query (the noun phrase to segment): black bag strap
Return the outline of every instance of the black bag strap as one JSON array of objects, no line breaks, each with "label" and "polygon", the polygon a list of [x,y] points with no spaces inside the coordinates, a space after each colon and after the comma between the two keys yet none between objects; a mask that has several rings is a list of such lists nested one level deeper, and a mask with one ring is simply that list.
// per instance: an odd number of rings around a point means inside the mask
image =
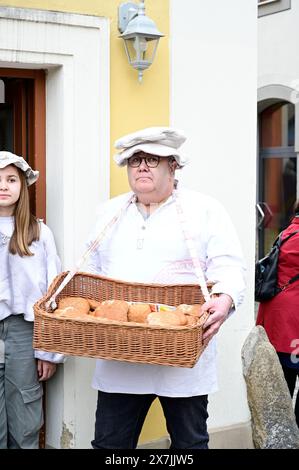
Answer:
[{"label": "black bag strap", "polygon": [[288,240],[294,235],[299,232],[299,230],[298,230],[294,232],[293,232],[286,237],[287,238],[281,239],[281,237],[283,233],[282,231],[276,240],[275,240],[274,244],[278,242],[280,244],[277,246],[281,247],[281,245],[285,243]]},{"label": "black bag strap", "polygon": [[[299,232],[299,230],[293,232],[286,237],[285,239],[281,240],[281,236],[283,232],[279,235],[278,240],[276,239],[274,243],[274,244],[278,241],[279,245],[278,243],[279,248],[280,248],[282,244],[288,240],[294,235]],[[298,274],[294,276],[285,284],[285,285],[280,288],[280,291],[284,290],[287,286],[293,283],[297,280],[299,279],[299,274]]]},{"label": "black bag strap", "polygon": [[299,230],[294,232],[293,232],[286,237],[287,238],[282,239],[283,231],[281,232],[280,233],[274,241],[272,245],[271,249],[268,254],[271,252],[272,248],[274,248],[276,245],[280,250],[281,245],[283,244],[290,238],[294,235],[299,232]]},{"label": "black bag strap", "polygon": [[287,285],[291,284],[297,280],[299,279],[299,274],[297,274],[297,275],[293,277],[288,281]]}]

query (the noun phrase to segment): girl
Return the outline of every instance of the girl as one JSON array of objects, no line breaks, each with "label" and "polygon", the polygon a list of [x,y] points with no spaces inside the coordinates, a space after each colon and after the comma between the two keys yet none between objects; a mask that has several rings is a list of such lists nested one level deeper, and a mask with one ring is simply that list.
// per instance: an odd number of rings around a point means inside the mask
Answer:
[{"label": "girl", "polygon": [[46,291],[50,282],[60,269],[60,264],[57,254],[53,236],[49,228],[30,213],[28,187],[38,179],[39,171],[33,171],[23,158],[6,151],[0,151],[0,448],[39,448],[39,431],[43,423],[42,397],[43,391],[41,382],[50,378],[55,373],[56,363],[64,361],[63,355],[33,350],[32,345],[34,313],[33,305]]}]

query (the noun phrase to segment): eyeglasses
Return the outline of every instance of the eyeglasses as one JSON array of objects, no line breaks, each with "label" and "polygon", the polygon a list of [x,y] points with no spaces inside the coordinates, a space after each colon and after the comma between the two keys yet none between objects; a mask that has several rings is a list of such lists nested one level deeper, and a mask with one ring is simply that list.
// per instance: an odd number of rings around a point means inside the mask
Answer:
[{"label": "eyeglasses", "polygon": [[140,166],[142,161],[144,160],[146,164],[149,168],[154,168],[158,166],[160,161],[160,157],[159,156],[155,156],[149,155],[145,157],[135,156],[130,157],[127,161],[129,167],[136,168]]}]

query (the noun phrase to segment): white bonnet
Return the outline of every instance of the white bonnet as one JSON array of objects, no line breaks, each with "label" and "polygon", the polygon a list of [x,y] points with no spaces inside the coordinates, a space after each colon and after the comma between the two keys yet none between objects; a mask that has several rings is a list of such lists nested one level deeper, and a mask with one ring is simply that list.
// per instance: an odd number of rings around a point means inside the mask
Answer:
[{"label": "white bonnet", "polygon": [[10,165],[14,165],[21,169],[24,172],[28,186],[36,182],[39,176],[39,171],[37,171],[33,170],[23,158],[17,155],[7,151],[0,151],[0,167],[1,169],[6,167]]}]

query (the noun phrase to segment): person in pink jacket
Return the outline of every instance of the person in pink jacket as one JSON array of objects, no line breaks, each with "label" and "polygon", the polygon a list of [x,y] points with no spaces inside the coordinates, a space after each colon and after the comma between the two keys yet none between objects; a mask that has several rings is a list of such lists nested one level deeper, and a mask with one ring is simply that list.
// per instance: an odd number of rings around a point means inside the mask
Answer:
[{"label": "person in pink jacket", "polygon": [[[295,389],[296,381],[299,376],[299,279],[292,283],[288,284],[289,280],[298,274],[299,272],[299,201],[296,201],[294,209],[295,215],[292,219],[290,224],[283,232],[282,239],[284,239],[294,232],[298,232],[294,235],[281,246],[278,262],[278,287],[284,287],[282,291],[271,299],[260,303],[258,313],[256,324],[263,326],[268,336],[269,340],[277,352],[291,396],[293,397]],[[295,414],[297,424],[299,428],[299,393],[297,393],[295,405]]]}]

